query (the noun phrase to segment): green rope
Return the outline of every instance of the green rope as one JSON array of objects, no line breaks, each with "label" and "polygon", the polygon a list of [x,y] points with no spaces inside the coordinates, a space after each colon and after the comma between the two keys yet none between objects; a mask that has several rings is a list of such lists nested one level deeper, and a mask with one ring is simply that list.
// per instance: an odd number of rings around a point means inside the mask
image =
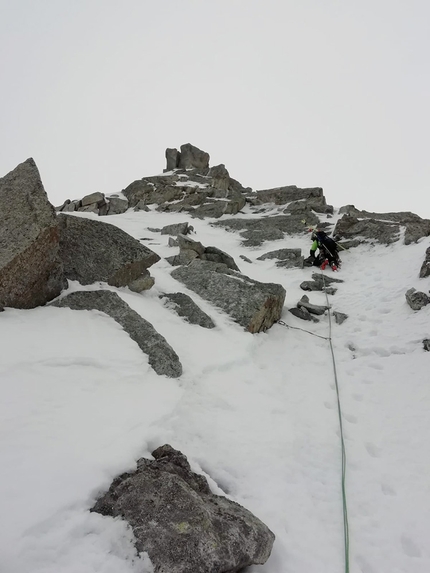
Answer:
[{"label": "green rope", "polygon": [[[341,483],[342,495],[343,513],[344,541],[345,573],[349,573],[349,529],[347,505],[346,488],[346,451],[343,432],[342,414],[337,372],[336,364],[332,340],[332,322],[330,309],[327,292],[326,294],[329,322],[329,338],[328,336],[332,358],[336,390],[341,443],[342,472]],[[323,274],[323,283],[325,283]]]}]

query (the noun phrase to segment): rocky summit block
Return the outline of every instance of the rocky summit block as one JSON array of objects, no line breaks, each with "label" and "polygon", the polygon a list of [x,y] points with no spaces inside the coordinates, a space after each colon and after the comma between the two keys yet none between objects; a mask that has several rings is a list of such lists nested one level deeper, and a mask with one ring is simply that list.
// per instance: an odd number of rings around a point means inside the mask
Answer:
[{"label": "rocky summit block", "polygon": [[70,215],[58,214],[60,226],[60,252],[66,277],[71,280],[76,280],[85,285],[100,281],[106,282],[115,287],[127,286],[137,280],[147,276],[147,269],[161,259],[157,254],[134,238],[115,226],[107,223]]},{"label": "rocky summit block", "polygon": [[229,268],[225,264],[195,259],[189,265],[179,267],[171,273],[172,277],[180,281],[203,298],[222,309],[238,323],[251,333],[256,333],[267,330],[280,319],[286,294],[285,290],[280,284],[258,282]]},{"label": "rocky summit block", "polygon": [[187,457],[167,444],[152,452],[154,460],[142,458],[137,461],[137,471],[123,474],[114,480],[108,492],[99,499],[91,510],[101,514],[125,519],[132,527],[136,540],[137,552],[147,551],[156,572],[161,573],[233,573],[253,564],[263,564],[269,558],[275,537],[268,527],[248,510],[225,497],[212,494],[205,478],[192,472]]},{"label": "rocky summit block", "polygon": [[139,346],[142,351],[148,355],[149,363],[157,374],[175,378],[182,375],[182,366],[176,353],[161,334],[156,331],[152,324],[145,320],[126,303],[114,292],[105,290],[97,291],[79,291],[71,293],[63,298],[52,303],[53,306],[69,308],[73,310],[97,310],[106,314],[115,320]]},{"label": "rocky summit block", "polygon": [[44,304],[59,295],[62,289],[67,287],[67,282],[64,276],[62,263],[59,254],[59,230],[54,207],[49,202],[34,160],[30,158],[0,180],[0,304],[16,308],[32,308]]}]

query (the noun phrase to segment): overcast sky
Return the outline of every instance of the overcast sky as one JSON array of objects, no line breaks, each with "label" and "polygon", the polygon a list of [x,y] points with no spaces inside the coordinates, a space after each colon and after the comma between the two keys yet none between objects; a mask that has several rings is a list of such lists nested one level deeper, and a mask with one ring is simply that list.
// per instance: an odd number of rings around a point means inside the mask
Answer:
[{"label": "overcast sky", "polygon": [[430,0],[0,0],[0,177],[32,155],[38,165],[49,199],[55,204],[93,192],[115,193],[136,179],[160,173],[165,166],[165,149],[189,142],[210,153],[212,166],[224,162],[231,175],[244,185],[257,189],[293,184],[300,186],[323,186],[328,202],[337,207],[351,202],[364,210],[410,210],[430,219]]}]

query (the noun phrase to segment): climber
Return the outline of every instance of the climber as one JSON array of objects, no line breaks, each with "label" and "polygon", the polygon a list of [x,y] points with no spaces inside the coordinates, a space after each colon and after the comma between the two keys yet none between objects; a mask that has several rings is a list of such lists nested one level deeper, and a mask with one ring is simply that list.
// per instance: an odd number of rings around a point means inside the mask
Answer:
[{"label": "climber", "polygon": [[[311,238],[313,242],[310,251],[310,256],[304,261],[307,266],[318,266],[321,270],[325,269],[327,265],[330,265],[333,271],[337,271],[341,263],[338,252],[338,247],[335,241],[327,235],[324,231],[314,230],[312,233]],[[318,257],[316,255],[316,250],[319,249]]]}]

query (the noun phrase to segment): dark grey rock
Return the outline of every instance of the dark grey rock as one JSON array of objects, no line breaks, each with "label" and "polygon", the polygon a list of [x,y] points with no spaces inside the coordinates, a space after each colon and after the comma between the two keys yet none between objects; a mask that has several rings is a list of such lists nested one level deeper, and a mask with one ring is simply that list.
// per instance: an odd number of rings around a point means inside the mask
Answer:
[{"label": "dark grey rock", "polygon": [[321,273],[312,273],[312,281],[305,281],[300,284],[300,289],[307,291],[323,291],[328,293],[326,294],[334,294],[338,290],[328,286],[337,283],[341,283],[345,282],[341,279],[332,278]]},{"label": "dark grey rock", "polygon": [[252,263],[252,262],[249,258],[244,255],[240,255],[240,258],[246,262],[249,263],[253,264]]},{"label": "dark grey rock", "polygon": [[191,250],[195,252],[198,256],[202,256],[205,252],[205,248],[201,243],[190,238],[184,235],[178,235],[178,243],[181,251]]},{"label": "dark grey rock", "polygon": [[223,164],[219,164],[221,165],[215,166],[210,168],[208,175],[211,179],[211,186],[217,189],[226,191],[229,189],[230,179],[229,173]]},{"label": "dark grey rock", "polygon": [[430,303],[430,297],[423,292],[418,291],[414,288],[410,288],[405,294],[406,300],[410,307],[414,310],[420,310],[425,306]]},{"label": "dark grey rock", "polygon": [[430,247],[427,247],[425,255],[425,259],[421,267],[419,275],[420,278],[425,278],[429,276],[430,276]]},{"label": "dark grey rock", "polygon": [[149,208],[146,204],[144,200],[139,200],[134,207],[134,212],[143,211],[147,212],[151,210]]},{"label": "dark grey rock", "polygon": [[314,188],[299,188],[293,185],[264,190],[260,190],[256,192],[256,204],[269,203],[274,203],[278,205],[282,205],[294,201],[305,199],[323,198],[323,189],[318,187]]},{"label": "dark grey rock", "polygon": [[258,518],[238,504],[224,497],[212,494],[204,477],[193,473],[185,456],[166,444],[153,452],[154,461],[143,458],[137,461],[137,471],[123,474],[114,480],[108,492],[99,499],[91,510],[102,514],[125,519],[132,527],[136,541],[137,552],[147,551],[156,571],[163,573],[233,573],[253,564],[264,564],[270,555],[275,536]]},{"label": "dark grey rock", "polygon": [[338,222],[333,233],[341,238],[352,239],[361,243],[367,240],[373,240],[383,244],[389,244],[398,240],[400,235],[400,228],[399,224],[390,222],[371,219],[367,219],[359,220],[357,217],[345,214]]},{"label": "dark grey rock", "polygon": [[[382,243],[388,244],[398,239],[399,235],[400,226],[405,226],[405,231],[404,244],[410,244],[416,242],[421,238],[430,235],[430,220],[424,219],[413,213],[409,212],[401,212],[377,213],[364,211],[356,209],[353,205],[348,205],[340,208],[339,213],[347,214],[345,220],[341,219],[336,227],[335,232],[339,229],[347,234],[341,236],[351,236],[351,232],[369,239],[374,239]],[[359,226],[357,223],[358,219],[362,219]],[[373,223],[369,224],[368,220],[373,220]],[[348,229],[348,226],[353,227]]]},{"label": "dark grey rock", "polygon": [[209,154],[192,145],[189,143],[180,146],[180,151],[179,164],[178,168],[186,170],[189,169],[195,169],[199,171],[206,171],[209,167]]},{"label": "dark grey rock", "polygon": [[209,315],[202,311],[194,301],[186,294],[177,292],[179,293],[173,293],[161,295],[159,298],[166,299],[172,304],[173,308],[178,315],[185,318],[190,324],[198,325],[202,327],[211,329],[215,327],[215,324]]},{"label": "dark grey rock", "polygon": [[108,210],[108,214],[110,215],[121,214],[125,213],[128,209],[129,205],[128,206],[128,201],[125,199],[112,197],[109,199]]},{"label": "dark grey rock", "polygon": [[54,207],[49,202],[34,160],[30,158],[0,180],[0,303],[4,306],[18,308],[32,308],[42,305],[58,296],[67,285],[59,252],[59,227]]},{"label": "dark grey rock", "polygon": [[186,267],[181,266],[172,271],[172,277],[180,281],[203,298],[222,309],[249,332],[254,333],[266,330],[272,326],[281,316],[286,293],[284,288],[280,285],[269,283],[261,283],[230,269],[225,265],[196,259]]},{"label": "dark grey rock", "polygon": [[318,319],[311,314],[305,307],[294,307],[289,309],[289,312],[298,318],[309,321],[318,322],[319,322],[319,319]]},{"label": "dark grey rock", "polygon": [[166,171],[171,171],[177,169],[179,166],[180,153],[179,152],[176,148],[167,148],[165,153],[166,159]]},{"label": "dark grey rock", "polygon": [[149,363],[157,374],[175,378],[182,375],[182,366],[177,355],[165,338],[156,331],[152,324],[144,319],[128,305],[114,292],[105,290],[97,291],[80,291],[74,292],[51,304],[54,306],[71,308],[73,310],[98,310],[108,315],[121,325],[128,334],[138,345],[142,351],[148,355]]},{"label": "dark grey rock", "polygon": [[148,290],[152,288],[155,282],[154,278],[150,275],[149,271],[145,270],[142,275],[132,281],[128,284],[128,288],[132,291],[138,293]]},{"label": "dark grey rock", "polygon": [[278,267],[291,268],[303,268],[304,264],[304,258],[301,254],[301,249],[290,249],[286,248],[273,251],[266,253],[261,256],[257,258],[257,260],[278,259],[276,264]]},{"label": "dark grey rock", "polygon": [[299,308],[304,308],[310,312],[312,314],[318,315],[322,315],[328,310],[328,306],[313,305],[315,304],[310,303],[309,298],[305,295],[303,295],[303,296],[297,304],[298,309]]},{"label": "dark grey rock", "polygon": [[179,247],[179,243],[178,239],[173,237],[169,237],[168,240],[168,246],[171,247]]},{"label": "dark grey rock", "polygon": [[73,212],[77,211],[81,207],[81,203],[80,200],[74,200],[76,201],[71,201],[69,204],[65,205],[61,212]]},{"label": "dark grey rock", "polygon": [[240,271],[239,267],[236,264],[233,257],[221,250],[213,246],[209,246],[204,249],[204,253],[199,257],[203,260],[206,260],[211,262],[225,264],[229,268],[236,271]]},{"label": "dark grey rock", "polygon": [[307,230],[309,226],[313,226],[318,225],[319,219],[315,214],[311,213],[309,218],[304,222],[302,215],[281,215],[268,217],[254,218],[232,218],[219,221],[213,223],[214,226],[220,226],[232,231],[239,231],[241,235],[244,239],[243,244],[246,246],[260,246],[263,242],[268,241],[283,239],[285,234],[300,234]]},{"label": "dark grey rock", "polygon": [[180,235],[185,235],[190,234],[193,229],[192,225],[191,227],[187,221],[183,223],[178,223],[165,226],[161,229],[161,235],[170,235],[175,236]]},{"label": "dark grey rock", "polygon": [[76,280],[85,285],[100,281],[104,281],[113,286],[125,286],[142,276],[147,268],[161,259],[158,255],[122,230],[108,223],[69,215],[59,214],[58,216],[60,227],[60,256],[64,263],[64,271],[68,279]]},{"label": "dark grey rock", "polygon": [[95,192],[95,193],[90,194],[83,197],[81,201],[82,207],[86,207],[95,204],[97,205],[103,203],[105,200],[105,196],[104,194],[99,192]]},{"label": "dark grey rock", "polygon": [[423,339],[423,347],[425,351],[430,351],[430,339]]},{"label": "dark grey rock", "polygon": [[336,323],[340,325],[348,318],[348,315],[344,313],[336,311],[333,312],[333,313]]}]

